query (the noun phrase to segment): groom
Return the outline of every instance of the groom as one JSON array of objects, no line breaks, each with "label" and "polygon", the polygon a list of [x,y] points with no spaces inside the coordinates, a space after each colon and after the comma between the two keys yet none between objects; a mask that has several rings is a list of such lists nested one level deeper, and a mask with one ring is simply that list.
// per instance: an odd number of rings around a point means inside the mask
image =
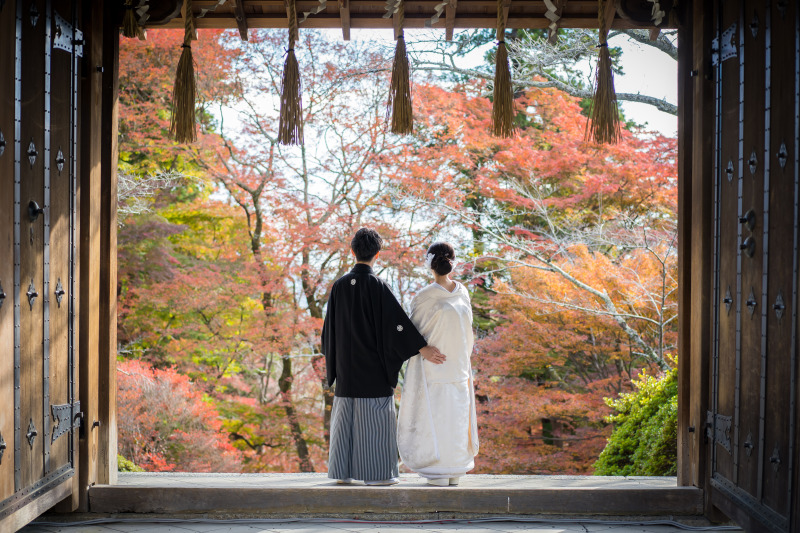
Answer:
[{"label": "groom", "polygon": [[431,363],[442,364],[446,357],[436,348],[428,345],[399,304],[388,285],[374,274],[372,268],[384,241],[374,229],[360,228],[352,239],[351,250],[357,262],[351,271],[336,281],[332,286],[322,333],[322,351],[326,357],[328,386],[336,385],[332,412],[328,477],[343,483],[362,480],[368,485],[390,485],[398,483],[396,418],[393,395],[402,363],[418,353]]}]

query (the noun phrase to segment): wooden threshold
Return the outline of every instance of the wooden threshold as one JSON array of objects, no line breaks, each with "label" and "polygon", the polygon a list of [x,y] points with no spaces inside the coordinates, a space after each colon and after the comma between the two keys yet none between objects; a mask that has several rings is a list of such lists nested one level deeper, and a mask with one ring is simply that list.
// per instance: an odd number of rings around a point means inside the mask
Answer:
[{"label": "wooden threshold", "polygon": [[475,475],[466,476],[458,487],[439,488],[428,485],[415,475],[402,475],[400,484],[387,487],[367,487],[362,484],[338,485],[323,474],[192,474],[120,473],[118,485],[97,485],[89,488],[89,507],[91,513],[114,514],[124,513],[181,515],[185,514],[263,516],[394,514],[419,514],[440,513],[506,515],[570,515],[701,516],[703,511],[703,491],[694,487],[679,487],[675,478],[628,478],[593,476],[509,476]]},{"label": "wooden threshold", "polygon": [[37,497],[23,507],[0,520],[0,532],[10,532],[17,531],[60,502],[72,494],[73,486],[72,476]]}]

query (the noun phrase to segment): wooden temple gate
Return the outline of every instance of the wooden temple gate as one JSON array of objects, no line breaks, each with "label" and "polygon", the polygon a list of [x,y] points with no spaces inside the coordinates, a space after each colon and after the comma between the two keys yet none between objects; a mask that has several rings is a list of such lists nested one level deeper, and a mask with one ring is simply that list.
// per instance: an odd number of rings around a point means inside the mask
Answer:
[{"label": "wooden temple gate", "polygon": [[4,39],[0,70],[10,74],[0,78],[0,174],[0,239],[3,259],[0,269],[0,347],[3,355],[0,395],[0,500],[3,504],[0,516],[16,511],[38,495],[53,489],[63,498],[71,487],[70,477],[75,476],[77,433],[81,413],[76,388],[76,348],[77,202],[79,63],[83,52],[81,32],[75,30],[77,12],[72,2],[57,1],[10,5],[0,11],[0,32],[15,39]]},{"label": "wooden temple gate", "polygon": [[[720,511],[752,531],[800,531],[800,498],[798,470],[797,306],[800,181],[798,177],[798,139],[800,135],[800,16],[796,0],[682,0],[660,2],[669,23],[679,28],[679,193],[680,283],[678,484],[703,488],[708,516],[720,518]],[[61,511],[88,510],[87,492],[92,483],[114,483],[116,468],[116,116],[118,42],[123,3],[80,0],[0,0],[0,530],[17,529],[56,504]],[[241,1],[194,0],[198,27],[236,27],[245,39],[250,27],[287,27],[283,0]],[[348,40],[351,28],[392,28],[393,21],[383,17],[383,2],[340,0],[309,19],[303,27],[340,27]],[[478,0],[450,0],[438,26],[451,38],[454,28],[495,27],[495,3]],[[539,0],[504,1],[508,28],[548,28],[547,6]],[[597,1],[560,0],[561,27],[596,27]],[[614,28],[651,27],[649,0],[617,0]],[[179,1],[150,2],[148,27],[183,27]],[[423,27],[437,2],[408,0],[405,18],[407,27]],[[299,10],[315,8],[317,1],[298,0]]]},{"label": "wooden temple gate", "polygon": [[[0,531],[14,530],[61,501],[63,510],[75,509],[80,499],[79,486],[87,486],[97,479],[99,464],[111,465],[110,439],[115,439],[115,430],[107,432],[102,443],[98,429],[114,407],[108,376],[109,357],[99,361],[100,342],[109,342],[109,293],[101,305],[100,282],[112,273],[113,261],[100,266],[101,253],[111,260],[109,250],[114,233],[100,228],[111,212],[109,202],[103,214],[101,179],[103,174],[101,145],[102,81],[114,80],[113,62],[108,76],[104,76],[101,41],[85,39],[83,30],[93,22],[102,30],[102,9],[87,17],[91,4],[68,0],[33,0],[0,3],[0,226],[0,481]],[[117,125],[106,120],[107,138]],[[115,47],[105,60],[116,59]],[[99,381],[105,367],[106,385]]]}]

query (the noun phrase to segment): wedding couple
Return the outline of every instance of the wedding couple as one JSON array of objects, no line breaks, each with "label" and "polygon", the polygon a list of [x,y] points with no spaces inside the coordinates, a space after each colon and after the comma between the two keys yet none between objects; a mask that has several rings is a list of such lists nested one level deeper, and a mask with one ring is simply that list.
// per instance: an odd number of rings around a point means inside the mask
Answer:
[{"label": "wedding couple", "polygon": [[[470,356],[473,348],[472,315],[469,296],[465,287],[449,277],[455,256],[453,247],[446,243],[432,244],[425,259],[435,280],[412,299],[410,319],[386,283],[374,274],[372,267],[382,247],[382,237],[372,229],[362,228],[352,237],[351,248],[357,262],[353,269],[333,284],[322,333],[322,350],[326,358],[328,384],[336,387],[332,412],[328,477],[347,484],[359,479],[368,485],[390,485],[398,483],[398,452],[405,465],[436,486],[457,485],[460,477],[474,468],[474,456],[479,452]],[[394,391],[401,366],[408,360],[398,419],[395,414]]]}]

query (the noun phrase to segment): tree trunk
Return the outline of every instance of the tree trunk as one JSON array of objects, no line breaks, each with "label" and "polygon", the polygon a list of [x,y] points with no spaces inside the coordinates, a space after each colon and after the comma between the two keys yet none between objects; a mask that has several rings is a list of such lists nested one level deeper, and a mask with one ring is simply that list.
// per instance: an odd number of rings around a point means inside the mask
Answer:
[{"label": "tree trunk", "polygon": [[283,357],[283,367],[279,382],[279,387],[290,428],[290,432],[296,448],[301,472],[315,472],[309,453],[308,447],[303,435],[292,400],[292,387],[293,377],[292,372],[291,359],[287,357]]},{"label": "tree trunk", "polygon": [[[312,358],[312,366],[316,374],[321,386],[324,401],[323,422],[323,435],[327,447],[330,443],[330,425],[333,400],[333,392],[327,383],[327,374],[325,370],[325,357],[317,355]],[[301,272],[301,278],[303,290],[306,297],[309,314],[314,318],[322,320],[323,318],[322,306],[316,296],[317,285],[309,279],[310,255],[308,251],[304,249],[302,255],[303,268]],[[316,346],[316,351],[320,352],[320,347]]]}]

